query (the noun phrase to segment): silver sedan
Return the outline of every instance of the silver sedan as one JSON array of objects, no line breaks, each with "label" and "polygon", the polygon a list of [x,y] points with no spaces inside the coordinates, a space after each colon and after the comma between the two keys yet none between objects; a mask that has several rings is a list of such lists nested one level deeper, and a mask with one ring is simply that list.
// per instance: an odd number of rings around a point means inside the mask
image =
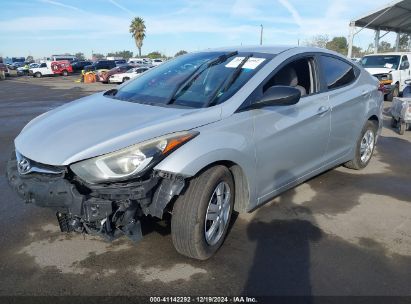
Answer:
[{"label": "silver sedan", "polygon": [[323,49],[295,47],[241,47],[210,50],[183,55],[171,60],[116,88],[80,99],[39,116],[29,123],[15,139],[15,155],[6,166],[10,184],[25,201],[54,209],[62,231],[98,234],[110,240],[125,235],[137,243],[142,237],[140,219],[145,216],[170,219],[172,239],[176,250],[182,254],[197,259],[207,259],[215,253],[224,241],[233,211],[249,212],[286,190],[326,170],[342,164],[353,169],[362,169],[370,162],[382,124],[383,97],[377,80],[358,65],[335,53]]}]

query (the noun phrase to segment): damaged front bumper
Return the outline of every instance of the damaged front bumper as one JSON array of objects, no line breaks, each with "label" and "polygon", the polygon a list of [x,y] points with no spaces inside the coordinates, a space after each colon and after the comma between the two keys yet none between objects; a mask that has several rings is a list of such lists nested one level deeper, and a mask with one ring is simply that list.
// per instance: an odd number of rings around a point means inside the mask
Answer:
[{"label": "damaged front bumper", "polygon": [[142,216],[149,215],[162,219],[169,205],[175,196],[179,195],[185,186],[185,178],[181,176],[159,171],[153,171],[147,178],[126,182],[107,184],[85,184],[75,176],[67,167],[53,167],[37,163],[25,158],[25,165],[29,164],[30,170],[24,174],[17,169],[22,163],[22,159],[17,160],[14,156],[7,164],[6,174],[10,185],[26,203],[33,203],[41,207],[47,207],[56,211],[58,221],[62,232],[77,232],[101,235],[109,241],[125,235],[135,242],[139,241],[142,237],[140,220]]}]

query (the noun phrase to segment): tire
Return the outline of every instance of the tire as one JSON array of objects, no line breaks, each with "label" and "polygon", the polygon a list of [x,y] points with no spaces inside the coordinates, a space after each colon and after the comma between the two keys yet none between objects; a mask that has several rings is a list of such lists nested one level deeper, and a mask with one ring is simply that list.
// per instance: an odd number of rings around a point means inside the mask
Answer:
[{"label": "tire", "polygon": [[63,76],[67,76],[68,75],[68,71],[67,70],[63,70],[62,73]]},{"label": "tire", "polygon": [[[234,184],[231,172],[224,166],[218,165],[207,170],[197,177],[191,180],[185,193],[179,196],[176,201],[173,208],[171,222],[171,231],[172,239],[175,249],[181,254],[199,260],[205,260],[214,255],[221,246],[226,236],[230,221],[233,208],[234,196]],[[206,220],[206,215],[217,217],[213,220]],[[223,190],[224,195],[216,196],[223,189],[228,190],[228,194]],[[217,197],[221,197],[220,201],[221,205],[217,202]],[[214,212],[209,208],[213,206]],[[221,210],[218,206],[222,206]]]},{"label": "tire", "polygon": [[407,124],[404,122],[400,121],[398,124],[398,132],[400,135],[404,135],[407,128]]},{"label": "tire", "polygon": [[393,117],[391,119],[391,127],[393,128],[397,128],[397,124],[398,124],[397,120]]},{"label": "tire", "polygon": [[125,82],[131,79],[128,77],[124,77],[123,80],[123,82]]},{"label": "tire", "polygon": [[36,72],[34,75],[34,77],[39,78],[43,77],[41,76],[43,75],[39,72]]},{"label": "tire", "polygon": [[387,101],[393,101],[394,96],[395,97],[398,97],[399,95],[399,86],[400,85],[396,84],[394,89],[387,95]]},{"label": "tire", "polygon": [[[355,154],[353,159],[348,162],[344,164],[345,167],[356,170],[360,170],[366,167],[370,161],[372,157],[375,147],[375,143],[377,131],[377,126],[375,122],[371,121],[367,121],[362,131],[360,136],[357,141],[355,148]],[[369,134],[369,132],[372,133],[372,146],[364,143],[365,134]],[[362,154],[362,144],[367,147]]]}]

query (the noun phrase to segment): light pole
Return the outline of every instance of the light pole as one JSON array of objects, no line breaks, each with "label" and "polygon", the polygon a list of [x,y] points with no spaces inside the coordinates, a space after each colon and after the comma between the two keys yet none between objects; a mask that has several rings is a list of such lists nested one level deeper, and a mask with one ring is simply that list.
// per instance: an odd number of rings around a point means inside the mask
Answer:
[{"label": "light pole", "polygon": [[262,45],[263,37],[263,26],[261,23],[260,28],[261,26],[260,35],[260,45]]}]

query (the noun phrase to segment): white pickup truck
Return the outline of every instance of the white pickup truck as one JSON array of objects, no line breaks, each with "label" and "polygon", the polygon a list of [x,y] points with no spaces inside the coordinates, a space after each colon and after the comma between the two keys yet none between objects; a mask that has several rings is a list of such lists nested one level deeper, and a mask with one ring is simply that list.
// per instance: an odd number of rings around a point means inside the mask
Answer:
[{"label": "white pickup truck", "polygon": [[390,53],[384,53],[367,55],[362,58],[360,63],[368,72],[377,78],[385,87],[387,100],[392,101],[394,97],[398,97],[406,86],[405,81],[406,80],[411,78],[411,73],[409,61],[411,54],[410,52],[394,52]]}]

